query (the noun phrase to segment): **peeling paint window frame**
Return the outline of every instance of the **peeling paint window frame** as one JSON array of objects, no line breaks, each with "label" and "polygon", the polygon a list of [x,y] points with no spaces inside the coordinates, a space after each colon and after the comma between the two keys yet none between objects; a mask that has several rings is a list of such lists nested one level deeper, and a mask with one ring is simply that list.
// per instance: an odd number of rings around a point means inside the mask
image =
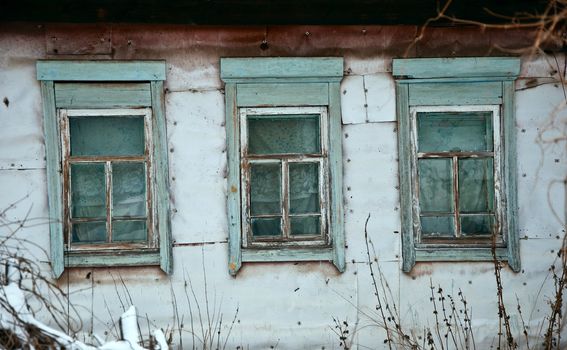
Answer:
[{"label": "peeling paint window frame", "polygon": [[[59,128],[61,132],[63,176],[64,208],[64,241],[67,252],[92,251],[103,249],[108,250],[135,249],[156,249],[158,245],[154,235],[153,225],[155,214],[152,205],[154,176],[152,150],[154,146],[152,139],[152,108],[108,109],[75,109],[61,108],[59,112]],[[71,136],[69,118],[79,118],[99,117],[142,117],[144,127],[144,154],[140,156],[71,156]],[[72,192],[71,183],[71,165],[83,163],[94,164],[104,164],[106,208],[106,230],[107,234],[105,243],[84,243],[76,244],[72,242],[71,234],[73,225],[75,220],[91,223],[92,219],[73,219],[71,213],[73,202],[71,196]],[[115,163],[144,163],[145,172],[145,215],[147,239],[143,242],[113,242],[113,223],[114,219],[112,202],[113,194],[113,177],[112,168]]]},{"label": "peeling paint window frame", "polygon": [[[288,107],[270,108],[260,107],[258,108],[240,108],[240,125],[241,141],[240,155],[241,159],[242,219],[243,227],[242,244],[243,248],[262,247],[268,248],[273,247],[330,247],[333,238],[329,235],[328,224],[329,183],[328,174],[328,115],[326,107]],[[262,115],[276,118],[281,115],[306,115],[318,115],[319,125],[319,141],[321,149],[320,154],[292,154],[292,153],[256,156],[248,154],[248,117]],[[250,173],[251,165],[266,162],[280,162],[282,169],[282,228],[283,238],[254,238],[251,231],[250,196]],[[321,235],[316,236],[300,237],[293,238],[290,233],[289,222],[290,213],[289,206],[289,171],[288,164],[313,162],[319,164],[318,182],[321,224]]]},{"label": "peeling paint window frame", "polygon": [[[483,58],[459,58],[393,59],[393,74],[396,79],[396,91],[398,130],[401,214],[402,218],[402,234],[403,272],[410,272],[416,262],[449,261],[492,261],[495,256],[497,260],[506,261],[512,270],[517,272],[521,269],[518,232],[516,223],[517,211],[516,179],[517,175],[516,168],[514,102],[514,81],[519,74],[520,62],[518,58],[510,57],[487,57]],[[493,243],[492,239],[482,240],[473,243],[457,239],[426,243],[421,240],[419,189],[416,161],[418,157],[415,118],[418,111],[452,112],[459,111],[492,111],[494,129],[494,173],[495,211],[498,218],[497,233],[501,239]]]},{"label": "peeling paint window frame", "polygon": [[[43,105],[43,119],[46,147],[47,184],[50,222],[49,224],[51,264],[54,276],[59,278],[68,267],[125,266],[158,266],[168,274],[172,272],[172,253],[169,208],[168,164],[165,119],[165,103],[163,83],[165,79],[165,61],[103,61],[41,60],[37,63],[37,79],[40,81]],[[107,244],[86,246],[80,249],[66,249],[64,237],[68,218],[64,189],[66,185],[64,172],[69,170],[63,165],[66,161],[64,153],[65,125],[61,125],[60,117],[66,111],[73,113],[101,113],[120,114],[126,109],[147,116],[145,124],[151,145],[147,151],[153,165],[146,184],[147,195],[152,197],[145,215],[151,216],[150,235],[146,243],[111,245]]]},{"label": "peeling paint window frame", "polygon": [[[227,147],[228,163],[228,191],[227,196],[229,256],[228,268],[230,275],[236,275],[243,262],[275,262],[328,261],[333,263],[341,273],[345,270],[345,248],[342,185],[342,144],[340,94],[340,82],[343,76],[343,59],[335,57],[289,58],[221,58],[221,78],[225,86]],[[308,246],[300,246],[297,241],[283,244],[279,242],[265,246],[252,245],[248,240],[246,223],[246,199],[243,195],[241,112],[247,108],[268,108],[284,110],[288,108],[321,108],[326,111],[328,119],[328,132],[325,137],[329,147],[325,167],[319,171],[328,173],[328,199],[325,206],[328,222],[326,230],[328,237],[321,241],[306,241]]]},{"label": "peeling paint window frame", "polygon": [[[501,162],[500,105],[472,105],[470,106],[418,106],[410,107],[411,151],[412,186],[414,190],[412,199],[415,224],[415,234],[416,244],[424,248],[445,246],[450,247],[456,244],[462,247],[492,247],[492,238],[488,237],[463,237],[459,228],[460,212],[458,208],[459,196],[458,161],[462,159],[493,159],[494,197],[496,223],[494,228],[495,242],[496,247],[504,247],[506,242],[500,227],[503,218],[502,207],[502,201],[499,189],[501,181],[502,166]],[[418,138],[417,113],[431,113],[433,112],[450,113],[471,112],[491,112],[493,151],[487,152],[476,151],[464,152],[418,152]],[[455,233],[454,237],[448,238],[424,238],[422,234],[421,216],[422,210],[420,203],[420,184],[417,164],[420,159],[451,159],[453,181],[452,186],[452,193],[453,217]]]}]

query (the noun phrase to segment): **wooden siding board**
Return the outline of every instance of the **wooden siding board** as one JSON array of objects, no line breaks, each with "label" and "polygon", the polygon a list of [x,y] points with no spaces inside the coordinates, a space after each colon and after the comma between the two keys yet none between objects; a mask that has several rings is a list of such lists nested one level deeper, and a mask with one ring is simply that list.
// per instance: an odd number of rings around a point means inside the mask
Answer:
[{"label": "wooden siding board", "polygon": [[409,102],[410,106],[417,106],[458,105],[498,105],[502,103],[502,84],[499,80],[498,82],[474,83],[435,83],[409,84]]},{"label": "wooden siding board", "polygon": [[154,81],[165,80],[166,75],[165,70],[165,61],[96,61],[50,60],[41,60],[37,62],[37,79],[41,81],[49,80],[54,81]]},{"label": "wooden siding board", "polygon": [[237,89],[236,84],[230,83],[226,83],[225,90],[226,109],[225,113],[226,119],[226,134],[228,150],[227,154],[228,158],[228,181],[227,204],[229,239],[228,255],[229,254],[228,267],[230,275],[236,275],[241,266],[241,248],[242,230],[240,210],[240,166],[239,162],[240,158],[240,135],[238,119],[239,117],[236,99],[237,93]]},{"label": "wooden siding board", "polygon": [[[474,249],[470,248],[462,248],[454,247],[456,248],[444,249],[416,249],[416,261],[420,262],[427,261],[493,261],[492,248],[478,248]],[[508,253],[506,248],[496,248],[496,257],[500,260],[504,261],[508,260]]]},{"label": "wooden siding board", "polygon": [[517,180],[518,175],[517,166],[516,138],[515,103],[515,91],[514,82],[507,81],[503,83],[503,99],[504,101],[502,110],[503,130],[504,139],[503,144],[503,153],[505,181],[504,182],[504,192],[506,196],[505,204],[506,206],[506,219],[507,223],[506,227],[508,234],[508,259],[509,265],[514,272],[521,272],[520,249],[520,243],[517,222],[518,205],[517,202]]},{"label": "wooden siding board", "polygon": [[55,102],[55,96],[54,83],[50,81],[44,81],[40,83],[43,102],[43,118],[46,148],[47,185],[48,193],[50,244],[50,254],[53,273],[56,278],[60,277],[64,269],[64,250],[63,227],[63,207],[62,209],[63,198],[61,176],[61,156],[59,139],[60,133],[58,128],[56,107]]},{"label": "wooden siding board", "polygon": [[163,85],[163,81],[152,81],[151,86],[153,121],[153,129],[154,153],[153,153],[155,168],[155,198],[155,205],[157,213],[157,221],[156,225],[159,235],[160,257],[160,266],[164,272],[171,275],[173,268],[172,251],[171,228],[169,212],[169,183],[167,139]]},{"label": "wooden siding board", "polygon": [[394,76],[407,79],[432,78],[489,77],[493,78],[498,77],[504,78],[505,77],[513,78],[519,75],[520,69],[520,63],[519,58],[511,57],[480,57],[476,58],[426,58],[404,59],[394,59],[392,71]]},{"label": "wooden siding board", "polygon": [[129,252],[124,255],[111,252],[110,253],[98,254],[68,254],[66,257],[66,266],[71,267],[95,267],[118,266],[143,266],[160,265],[160,252],[146,253],[137,253]]},{"label": "wooden siding board", "polygon": [[304,248],[300,249],[244,249],[242,252],[242,262],[271,262],[300,261],[334,261],[334,249],[311,248],[309,249]]},{"label": "wooden siding board", "polygon": [[240,84],[237,91],[237,102],[238,106],[263,106],[267,107],[274,106],[314,106],[327,105],[329,100],[328,91],[328,84],[324,83],[313,83],[309,84],[297,83],[275,83],[271,84]]},{"label": "wooden siding board", "polygon": [[150,83],[55,83],[55,96],[57,108],[118,108],[141,107],[150,107],[152,103],[150,87]]},{"label": "wooden siding board", "polygon": [[247,79],[260,80],[264,78],[274,79],[279,78],[297,78],[299,79],[319,77],[330,78],[334,77],[340,79],[343,75],[343,59],[332,57],[302,58],[296,57],[289,57],[285,58],[221,58],[221,78],[223,81],[234,80],[243,80]]},{"label": "wooden siding board", "polygon": [[344,272],[346,267],[345,262],[345,244],[344,223],[343,200],[343,182],[342,131],[340,97],[340,87],[339,83],[330,83],[328,88],[329,90],[329,155],[330,189],[330,206],[331,212],[329,229],[332,235],[333,255],[333,263],[340,272]]},{"label": "wooden siding board", "polygon": [[415,264],[416,255],[414,239],[413,216],[412,211],[413,203],[412,199],[411,170],[410,124],[409,111],[409,85],[396,83],[396,91],[398,130],[399,168],[400,195],[402,242],[402,257],[403,259],[402,270],[409,273]]}]

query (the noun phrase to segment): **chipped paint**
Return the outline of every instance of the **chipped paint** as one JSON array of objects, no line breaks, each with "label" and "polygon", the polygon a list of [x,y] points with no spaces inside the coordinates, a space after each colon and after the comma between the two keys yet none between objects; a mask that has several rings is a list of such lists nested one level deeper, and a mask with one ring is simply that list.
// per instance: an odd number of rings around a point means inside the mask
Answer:
[{"label": "chipped paint", "polygon": [[[176,206],[172,216],[174,274],[167,276],[158,267],[69,268],[58,282],[82,315],[84,331],[114,332],[108,314],[118,315],[128,295],[149,320],[160,327],[172,327],[174,295],[187,330],[191,322],[185,298],[186,284],[193,286],[199,306],[215,307],[227,321],[240,309],[228,347],[265,348],[276,345],[283,349],[314,348],[338,349],[338,339],[331,329],[333,316],[361,325],[353,338],[360,348],[373,347],[384,339],[365,315],[376,308],[371,281],[367,266],[363,230],[369,212],[368,234],[404,324],[412,326],[427,324],[430,313],[430,281],[455,295],[461,289],[473,311],[477,346],[489,348],[497,325],[493,273],[491,263],[418,263],[409,276],[401,272],[397,129],[393,80],[390,73],[391,58],[402,56],[415,37],[417,27],[334,26],[202,27],[167,25],[97,25],[101,34],[111,33],[110,42],[90,47],[86,38],[96,38],[91,27],[73,26],[74,30],[57,36],[58,54],[45,44],[53,31],[37,25],[3,24],[0,39],[0,97],[10,101],[0,106],[0,209],[16,204],[1,217],[16,221],[26,217],[31,221],[16,235],[37,244],[27,250],[47,275],[50,268],[43,247],[49,247],[44,143],[39,85],[35,79],[35,60],[44,58],[165,59],[167,64],[166,109],[168,147],[176,150],[169,154],[170,190]],[[344,56],[346,81],[340,89],[357,93],[351,98],[343,98],[343,144],[344,191],[347,269],[342,275],[328,262],[274,263],[245,263],[236,278],[229,275],[225,268],[237,269],[240,262],[228,260],[226,195],[238,192],[238,184],[227,184],[224,90],[219,78],[219,57],[248,56],[316,56],[321,55]],[[516,107],[518,150],[518,222],[521,238],[522,272],[501,271],[507,300],[514,309],[516,295],[530,311],[533,330],[543,318],[553,288],[545,279],[565,233],[567,161],[565,142],[566,111],[556,108],[564,102],[563,89],[557,84],[565,63],[564,55],[557,55],[558,70],[553,56],[524,57],[521,76],[517,83]],[[509,55],[505,49],[519,48],[528,38],[523,31],[503,32],[488,30],[481,36],[470,29],[434,28],[409,50],[410,55],[442,56]],[[190,344],[191,338],[188,334],[183,345]]]}]

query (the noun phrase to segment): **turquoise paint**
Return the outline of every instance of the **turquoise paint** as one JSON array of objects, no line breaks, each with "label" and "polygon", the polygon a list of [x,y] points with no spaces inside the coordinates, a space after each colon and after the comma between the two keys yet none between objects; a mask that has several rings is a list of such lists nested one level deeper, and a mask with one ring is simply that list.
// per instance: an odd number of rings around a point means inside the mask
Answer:
[{"label": "turquoise paint", "polygon": [[57,113],[55,104],[54,85],[53,81],[44,81],[40,83],[43,103],[44,129],[46,148],[47,181],[49,217],[50,245],[50,255],[53,273],[56,278],[60,277],[64,270],[64,250],[63,227],[63,198],[61,172],[61,158],[60,133],[57,121]]},{"label": "turquoise paint", "polygon": [[[104,266],[159,265],[167,273],[171,273],[173,268],[171,234],[169,214],[169,196],[167,148],[163,83],[165,76],[165,61],[37,61],[37,78],[41,81],[46,149],[50,227],[51,263],[55,277],[61,276],[65,266]],[[63,200],[61,166],[61,137],[57,117],[57,108],[104,108],[145,107],[152,106],[154,174],[154,206],[156,213],[156,234],[159,238],[159,253],[147,254],[142,250],[123,251],[119,254],[102,250],[93,255],[89,253],[64,253]],[[127,80],[132,83],[108,83]],[[80,83],[67,83],[67,81],[82,81]],[[54,81],[66,81],[62,83]]]},{"label": "turquoise paint", "polygon": [[497,258],[508,262],[512,270],[516,272],[520,271],[519,240],[516,224],[517,207],[516,192],[516,165],[514,110],[514,80],[519,73],[520,63],[519,58],[452,58],[450,59],[401,59],[393,61],[393,75],[399,78],[396,84],[399,152],[400,192],[402,227],[403,272],[410,272],[416,261],[489,261],[493,259],[491,248],[467,248],[456,246],[448,249],[428,243],[427,248],[415,242],[415,220],[414,203],[417,199],[412,178],[413,170],[411,144],[410,106],[501,105],[502,122],[501,126],[503,133],[501,156],[503,174],[501,187],[503,197],[501,202],[507,204],[503,211],[505,226],[503,230],[507,246],[496,250]]},{"label": "turquoise paint", "polygon": [[151,92],[149,83],[55,83],[55,89],[56,105],[60,108],[118,108],[147,107],[151,107]]},{"label": "turquoise paint", "polygon": [[[232,276],[237,273],[243,261],[302,261],[307,260],[332,261],[340,272],[345,271],[345,262],[344,251],[345,247],[342,190],[342,139],[339,83],[343,75],[343,58],[221,58],[221,79],[225,82],[226,126],[228,153],[228,196],[229,246],[229,271]],[[240,143],[239,106],[257,107],[278,106],[327,106],[329,118],[329,155],[328,159],[330,179],[330,229],[332,250],[325,248],[283,248],[274,250],[241,248],[242,240],[240,172]]]},{"label": "turquoise paint", "polygon": [[37,62],[37,79],[41,81],[125,81],[152,81],[165,80],[165,61],[91,61],[83,60],[79,61],[69,60],[41,60]]},{"label": "turquoise paint", "polygon": [[477,58],[427,58],[405,59],[396,59],[393,61],[392,70],[394,77],[402,79],[418,79],[449,78],[453,79],[487,77],[492,79],[497,78],[502,81],[505,77],[513,79],[519,75],[520,69],[520,62],[518,58],[512,57],[479,57]]}]

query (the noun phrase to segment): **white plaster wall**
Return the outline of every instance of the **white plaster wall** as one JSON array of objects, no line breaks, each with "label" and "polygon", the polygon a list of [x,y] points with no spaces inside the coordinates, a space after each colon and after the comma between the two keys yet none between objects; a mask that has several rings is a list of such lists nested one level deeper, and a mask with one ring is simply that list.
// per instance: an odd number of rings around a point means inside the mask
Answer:
[{"label": "white plaster wall", "polygon": [[[48,250],[47,199],[40,91],[35,78],[35,61],[42,58],[163,59],[167,60],[166,109],[170,172],[171,215],[174,245],[174,273],[168,277],[155,268],[74,269],[65,274],[57,284],[67,291],[80,316],[84,333],[93,331],[109,338],[117,337],[116,321],[125,306],[132,302],[139,308],[143,332],[148,325],[173,331],[173,340],[179,345],[178,330],[182,323],[183,347],[190,348],[192,328],[199,342],[202,336],[199,307],[204,329],[208,328],[207,310],[210,318],[222,319],[221,339],[228,335],[229,325],[239,309],[226,348],[340,349],[332,318],[347,320],[351,329],[349,340],[360,349],[385,347],[372,281],[368,268],[363,226],[369,214],[368,233],[387,286],[390,308],[396,306],[403,325],[420,334],[425,326],[434,324],[430,298],[430,282],[455,298],[461,289],[472,309],[477,349],[493,345],[497,320],[496,293],[492,263],[419,263],[410,274],[402,274],[398,179],[397,139],[394,86],[390,71],[392,58],[353,52],[345,53],[345,77],[341,85],[343,127],[345,228],[347,270],[341,275],[329,263],[246,263],[235,279],[227,271],[226,168],[224,97],[218,69],[219,58],[252,51],[257,39],[255,32],[192,33],[190,28],[170,36],[147,28],[118,28],[112,32],[112,53],[89,56],[55,56],[47,52],[45,41],[48,36],[41,27],[14,28],[0,33],[0,220],[29,220],[16,234],[32,242],[22,253],[36,257],[46,273],[50,265],[40,248]],[[556,108],[566,103],[562,87],[554,84],[535,85],[533,78],[546,83],[557,77],[554,58],[524,59],[516,100],[518,155],[519,224],[523,272],[515,274],[505,268],[501,273],[514,331],[521,329],[516,310],[516,295],[522,306],[523,316],[535,333],[547,310],[553,290],[548,271],[555,258],[565,232],[567,113]],[[563,67],[563,57],[558,58],[559,68]],[[10,234],[1,226],[0,235]]]}]

